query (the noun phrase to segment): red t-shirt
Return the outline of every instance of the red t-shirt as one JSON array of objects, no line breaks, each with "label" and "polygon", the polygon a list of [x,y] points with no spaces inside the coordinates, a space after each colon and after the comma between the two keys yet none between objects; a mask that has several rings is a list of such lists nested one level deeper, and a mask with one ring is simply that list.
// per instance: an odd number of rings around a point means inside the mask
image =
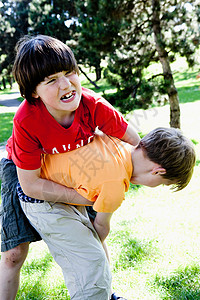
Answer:
[{"label": "red t-shirt", "polygon": [[31,170],[40,168],[41,164],[41,154],[44,153],[55,154],[73,150],[90,143],[93,139],[95,128],[98,127],[102,131],[107,134],[121,139],[125,133],[128,124],[119,112],[118,112],[103,98],[88,89],[82,88],[82,97],[80,104],[75,113],[74,121],[70,127],[66,129],[59,124],[51,115],[47,110],[42,101],[36,101],[34,105],[28,103],[25,99],[20,106],[13,120],[13,133],[7,144],[8,158],[12,159],[17,166],[22,169]]}]

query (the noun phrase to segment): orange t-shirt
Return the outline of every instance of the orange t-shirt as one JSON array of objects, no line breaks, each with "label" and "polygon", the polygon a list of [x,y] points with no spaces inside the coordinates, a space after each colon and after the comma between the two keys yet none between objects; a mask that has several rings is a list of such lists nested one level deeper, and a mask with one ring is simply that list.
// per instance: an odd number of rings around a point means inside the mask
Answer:
[{"label": "orange t-shirt", "polygon": [[110,137],[104,134],[103,136],[96,135],[93,141],[85,146],[69,152],[51,155],[52,154],[44,154],[41,169],[41,177],[75,189],[84,197],[90,201],[94,202],[93,207],[97,212],[103,212],[112,213],[120,206],[125,197],[125,192],[128,191],[129,183],[132,173],[131,145],[127,144],[116,138]]}]

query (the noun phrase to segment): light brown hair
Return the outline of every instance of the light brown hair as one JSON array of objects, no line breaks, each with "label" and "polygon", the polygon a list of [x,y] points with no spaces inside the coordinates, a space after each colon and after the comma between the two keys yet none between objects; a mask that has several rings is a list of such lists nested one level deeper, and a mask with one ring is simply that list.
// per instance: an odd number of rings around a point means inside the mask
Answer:
[{"label": "light brown hair", "polygon": [[166,174],[161,175],[162,177],[170,180],[173,184],[173,188],[177,191],[182,189],[186,187],[190,180],[192,176],[194,167],[195,166],[196,156],[192,142],[182,134],[182,133],[179,129],[171,128],[165,128],[161,127],[153,130],[142,138],[138,146],[142,148],[147,157],[152,161],[160,165],[166,170]]}]

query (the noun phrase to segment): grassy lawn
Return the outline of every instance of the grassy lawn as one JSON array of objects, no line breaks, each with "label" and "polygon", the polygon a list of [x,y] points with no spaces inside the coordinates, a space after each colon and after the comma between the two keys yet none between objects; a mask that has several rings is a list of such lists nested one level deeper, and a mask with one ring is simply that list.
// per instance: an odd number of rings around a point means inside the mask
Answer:
[{"label": "grassy lawn", "polygon": [[0,116],[0,145],[4,143],[10,136],[12,131],[13,123],[12,121],[14,116],[14,113],[1,113]]},{"label": "grassy lawn", "polygon": [[112,221],[112,230],[109,240],[111,251],[114,287],[129,299],[145,299],[149,300],[162,299],[200,299],[200,281],[199,277],[200,263],[199,265],[200,257],[199,249],[200,243],[199,235],[200,225],[199,215],[200,207],[199,198],[200,188],[197,189],[200,172],[200,167],[197,165],[194,176],[190,184],[185,190],[178,193],[172,193],[167,187],[160,187],[153,189],[143,187],[136,191],[130,191],[126,200],[123,205],[116,213]]},{"label": "grassy lawn", "polygon": [[[121,207],[113,215],[110,234],[107,240],[109,248],[113,278],[113,288],[120,295],[130,300],[165,300],[169,299],[178,300],[200,300],[200,240],[199,236],[200,228],[200,203],[199,199],[200,191],[199,181],[200,173],[200,137],[197,123],[199,119],[200,103],[200,83],[196,79],[197,71],[192,70],[184,71],[175,75],[176,83],[179,92],[181,111],[181,124],[183,132],[194,141],[197,154],[197,162],[193,178],[188,186],[182,191],[175,193],[170,191],[169,187],[158,187],[153,189],[145,187],[135,188],[131,186]],[[41,241],[30,245],[30,251],[21,273],[21,285],[17,296],[18,300],[70,299],[66,290],[60,269],[52,259],[45,244]],[[162,126],[169,126],[169,105],[158,107],[146,111],[138,110],[127,116],[137,130],[146,133],[155,127]],[[6,139],[12,126],[12,115],[5,116],[0,113],[1,129],[1,142]],[[101,86],[101,93],[105,87],[105,83],[102,79]],[[91,88],[86,82],[83,77],[83,83]],[[9,128],[2,131],[4,127]],[[3,137],[2,132],[6,131]]]}]

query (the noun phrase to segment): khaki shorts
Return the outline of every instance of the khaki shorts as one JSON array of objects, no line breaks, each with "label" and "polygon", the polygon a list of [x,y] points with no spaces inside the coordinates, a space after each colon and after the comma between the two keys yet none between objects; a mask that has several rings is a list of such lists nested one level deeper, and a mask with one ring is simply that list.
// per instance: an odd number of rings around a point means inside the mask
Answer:
[{"label": "khaki shorts", "polygon": [[46,202],[42,203],[32,203],[20,201],[22,208],[27,216],[32,225],[39,233],[48,246],[50,251],[56,262],[61,266],[65,281],[72,300],[106,300],[110,299],[111,289],[111,276],[109,264],[104,251],[102,245],[94,228],[90,221],[87,213],[85,207],[78,207],[57,203],[55,204]]}]

